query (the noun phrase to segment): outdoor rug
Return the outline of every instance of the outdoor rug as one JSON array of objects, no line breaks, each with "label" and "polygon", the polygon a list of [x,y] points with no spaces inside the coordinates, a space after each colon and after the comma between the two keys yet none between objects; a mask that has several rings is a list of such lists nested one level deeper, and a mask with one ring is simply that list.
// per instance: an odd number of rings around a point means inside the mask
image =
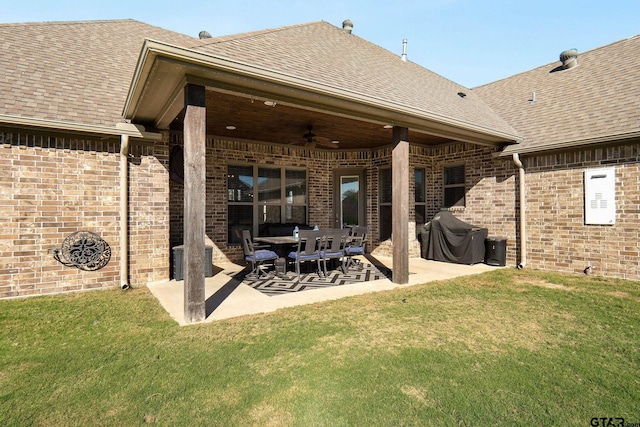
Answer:
[{"label": "outdoor rug", "polygon": [[243,277],[243,283],[269,296],[273,296],[286,294],[308,290],[317,289],[377,280],[386,278],[391,279],[391,270],[381,265],[376,266],[368,262],[361,262],[358,267],[352,267],[346,275],[340,270],[329,270],[326,278],[320,276],[315,272],[301,274],[300,282],[297,281],[297,276],[295,271],[288,271],[285,278],[274,277],[270,278],[251,279],[248,277]]}]

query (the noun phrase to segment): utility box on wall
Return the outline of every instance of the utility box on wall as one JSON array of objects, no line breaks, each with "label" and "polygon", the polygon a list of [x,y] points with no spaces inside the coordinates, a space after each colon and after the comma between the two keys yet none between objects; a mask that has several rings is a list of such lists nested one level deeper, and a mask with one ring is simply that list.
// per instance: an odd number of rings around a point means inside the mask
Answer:
[{"label": "utility box on wall", "polygon": [[615,168],[604,168],[600,169],[589,169],[584,172],[584,214],[585,224],[590,225],[614,225],[616,214],[615,185]]}]

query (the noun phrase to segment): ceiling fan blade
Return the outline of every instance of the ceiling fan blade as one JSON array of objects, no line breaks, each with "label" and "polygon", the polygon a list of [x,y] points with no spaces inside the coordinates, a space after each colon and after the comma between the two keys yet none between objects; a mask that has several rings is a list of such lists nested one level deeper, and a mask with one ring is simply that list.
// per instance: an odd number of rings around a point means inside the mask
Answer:
[{"label": "ceiling fan blade", "polygon": [[330,139],[326,138],[322,138],[324,139],[318,140],[316,141],[318,145],[326,148],[330,148],[335,149],[339,148],[339,144],[337,143],[333,143]]}]

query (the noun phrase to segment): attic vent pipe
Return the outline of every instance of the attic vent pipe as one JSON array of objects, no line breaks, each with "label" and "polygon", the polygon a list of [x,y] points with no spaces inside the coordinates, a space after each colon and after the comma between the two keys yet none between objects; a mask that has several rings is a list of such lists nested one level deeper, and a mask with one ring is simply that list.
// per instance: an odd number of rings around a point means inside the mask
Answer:
[{"label": "attic vent pipe", "polygon": [[408,40],[407,39],[403,39],[403,47],[401,59],[406,62],[407,60],[407,44]]},{"label": "attic vent pipe", "polygon": [[578,51],[574,48],[561,53],[559,58],[562,63],[562,69],[569,69],[574,67],[578,65],[577,59],[578,57]]},{"label": "attic vent pipe", "polygon": [[204,30],[199,33],[199,39],[207,39],[212,37],[211,34]]},{"label": "attic vent pipe", "polygon": [[347,19],[348,20],[343,21],[342,25],[343,31],[349,34],[351,34],[353,29],[353,23],[351,20]]}]

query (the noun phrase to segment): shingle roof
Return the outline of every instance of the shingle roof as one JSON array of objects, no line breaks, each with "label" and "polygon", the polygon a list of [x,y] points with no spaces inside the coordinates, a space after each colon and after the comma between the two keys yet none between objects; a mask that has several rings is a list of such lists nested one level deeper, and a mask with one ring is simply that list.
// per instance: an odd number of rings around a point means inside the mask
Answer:
[{"label": "shingle roof", "polygon": [[[112,126],[120,120],[133,72],[145,38],[231,59],[370,97],[406,106],[477,127],[513,135],[514,130],[471,91],[413,63],[402,61],[399,56],[325,22],[318,22],[236,35],[201,40],[131,20],[110,21],[56,22],[13,24],[0,24],[0,90],[3,94],[0,114],[87,124]],[[458,97],[458,92],[467,93],[465,98]]]},{"label": "shingle roof", "polygon": [[197,39],[132,20],[116,20],[111,21],[57,22],[10,24],[0,24],[0,91],[1,95],[0,114],[87,124],[112,126],[121,120],[122,108],[139,54],[145,38],[157,38],[177,45],[192,46]]},{"label": "shingle roof", "polygon": [[[278,72],[293,75],[300,78],[413,108],[480,127],[510,134],[516,133],[509,125],[468,89],[409,61],[402,61],[400,57],[374,44],[323,21],[242,34],[235,36],[207,39],[201,41],[195,50],[243,62]],[[459,96],[459,91],[467,95],[463,98]]]},{"label": "shingle roof", "polygon": [[[555,62],[472,90],[514,127],[524,139],[518,146],[510,147],[506,151],[529,152],[584,141],[612,138],[640,131],[640,35],[579,54],[577,67],[557,71],[562,62]],[[535,102],[530,101],[535,91]]]}]

